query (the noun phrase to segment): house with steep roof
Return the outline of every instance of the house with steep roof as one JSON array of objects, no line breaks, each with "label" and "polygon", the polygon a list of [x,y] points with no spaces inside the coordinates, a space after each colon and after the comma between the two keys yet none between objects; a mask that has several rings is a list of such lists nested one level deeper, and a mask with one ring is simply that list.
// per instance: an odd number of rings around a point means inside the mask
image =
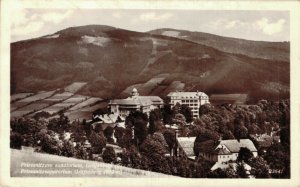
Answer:
[{"label": "house with steep roof", "polygon": [[134,88],[131,94],[131,96],[125,99],[118,99],[110,100],[109,105],[109,107],[112,113],[116,113],[122,115],[120,116],[124,117],[128,116],[131,112],[137,111],[140,111],[144,113],[149,114],[151,110],[155,109],[156,108],[161,108],[163,105],[163,100],[158,96],[140,96],[136,88]]},{"label": "house with steep roof", "polygon": [[190,160],[195,160],[196,156],[193,149],[194,145],[194,144],[196,137],[177,137],[177,144],[178,146],[176,152],[178,154],[177,156],[183,157]]},{"label": "house with steep roof", "polygon": [[216,143],[215,142],[211,140],[205,141],[200,144],[200,149],[199,156],[203,157],[204,159],[217,163],[214,165],[220,165],[228,163],[228,162],[237,160],[238,155],[241,148],[246,148],[250,150],[253,154],[254,157],[256,157],[258,153],[256,148],[253,143],[250,139],[242,139],[238,140],[236,139],[232,139],[230,140],[221,140]]},{"label": "house with steep roof", "polygon": [[104,130],[109,126],[112,126],[110,127],[114,128],[118,126],[123,126],[121,125],[125,122],[125,118],[117,114],[96,114],[98,115],[93,115],[93,118],[91,122],[90,122],[92,125],[94,129],[96,125],[101,125],[103,131]]},{"label": "house with steep roof", "polygon": [[186,105],[191,109],[193,117],[195,118],[199,117],[199,110],[200,106],[205,104],[209,103],[209,99],[208,95],[203,92],[185,92],[177,91],[175,92],[171,92],[167,95],[170,99],[170,105],[173,107],[178,103],[182,105]]}]

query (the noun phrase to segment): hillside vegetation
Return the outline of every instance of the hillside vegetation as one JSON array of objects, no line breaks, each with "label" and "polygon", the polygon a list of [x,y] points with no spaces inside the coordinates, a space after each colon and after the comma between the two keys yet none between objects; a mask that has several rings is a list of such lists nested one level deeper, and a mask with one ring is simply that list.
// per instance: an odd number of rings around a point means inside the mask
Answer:
[{"label": "hillside vegetation", "polygon": [[160,29],[149,31],[149,33],[159,35],[164,35],[178,38],[194,42],[208,46],[213,47],[221,51],[237,54],[241,54],[255,58],[260,58],[265,59],[285,61],[289,62],[290,42],[274,42],[254,41],[236,38],[224,37],[207,33],[199,32],[193,32],[185,30],[180,30],[164,28],[165,29]]},{"label": "hillside vegetation", "polygon": [[[11,93],[28,92],[36,92],[42,90],[52,90],[64,87],[74,82],[83,82],[87,83],[80,92],[80,94],[108,99],[114,97],[125,97],[128,90],[134,86],[138,87],[139,91],[144,94],[164,96],[171,91],[180,90],[193,91],[197,90],[212,93],[248,93],[253,101],[264,98],[275,99],[289,97],[289,43],[278,43],[247,41],[228,38],[207,34],[201,36],[196,33],[183,37],[166,36],[158,31],[152,31],[148,33],[135,32],[101,25],[88,25],[90,26],[72,27],[43,37],[17,42],[11,44]],[[185,36],[187,33],[180,33]]]}]

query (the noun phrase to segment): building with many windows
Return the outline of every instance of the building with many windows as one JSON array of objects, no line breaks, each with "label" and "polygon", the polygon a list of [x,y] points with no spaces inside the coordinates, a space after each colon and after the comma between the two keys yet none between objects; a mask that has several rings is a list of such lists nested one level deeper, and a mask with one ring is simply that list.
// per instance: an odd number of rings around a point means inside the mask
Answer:
[{"label": "building with many windows", "polygon": [[129,112],[140,111],[149,115],[150,111],[156,108],[161,108],[163,105],[163,101],[160,97],[156,96],[140,96],[136,88],[134,88],[131,94],[131,96],[125,99],[118,99],[110,100],[109,105],[109,107],[112,113],[113,113],[120,114],[118,115],[125,117],[127,116],[131,113]]},{"label": "building with many windows", "polygon": [[181,92],[175,91],[177,92],[171,92],[167,95],[170,99],[170,103],[172,107],[174,106],[178,103],[182,105],[186,105],[190,107],[194,118],[198,118],[199,116],[199,110],[200,106],[204,104],[209,103],[209,99],[208,95],[202,92]]}]

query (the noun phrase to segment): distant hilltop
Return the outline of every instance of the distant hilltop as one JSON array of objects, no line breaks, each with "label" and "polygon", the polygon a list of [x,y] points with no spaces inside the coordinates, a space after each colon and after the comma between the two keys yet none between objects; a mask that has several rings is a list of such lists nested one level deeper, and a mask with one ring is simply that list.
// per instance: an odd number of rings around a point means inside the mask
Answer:
[{"label": "distant hilltop", "polygon": [[160,29],[148,32],[136,32],[108,26],[96,25],[87,25],[89,26],[71,27],[42,37],[11,43],[11,93],[30,93],[42,90],[48,91],[66,87],[74,82],[86,82],[84,88],[80,90],[80,94],[89,96],[100,97],[104,99],[119,98],[125,98],[134,86],[143,95],[156,95],[164,97],[170,92],[178,90],[187,91],[199,90],[209,94],[245,93],[249,95],[250,100],[288,98],[290,86],[290,70],[289,55],[290,51],[289,42],[263,42],[224,37],[205,33],[171,29]]}]

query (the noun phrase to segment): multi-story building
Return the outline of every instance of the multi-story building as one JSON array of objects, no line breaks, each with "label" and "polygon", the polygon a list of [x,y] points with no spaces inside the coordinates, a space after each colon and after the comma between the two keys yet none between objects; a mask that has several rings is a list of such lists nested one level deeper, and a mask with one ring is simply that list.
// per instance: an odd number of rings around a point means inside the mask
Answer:
[{"label": "multi-story building", "polygon": [[182,105],[186,105],[190,107],[194,118],[198,118],[199,116],[199,110],[200,106],[204,104],[209,103],[209,99],[208,95],[202,92],[181,92],[175,91],[177,92],[171,92],[167,95],[170,99],[170,103],[172,107],[174,106],[178,103]]},{"label": "multi-story building", "polygon": [[156,96],[140,96],[136,88],[134,88],[131,94],[131,96],[125,99],[115,99],[110,101],[109,103],[109,107],[112,113],[116,113],[124,117],[128,116],[131,113],[129,112],[140,111],[149,115],[150,111],[156,108],[161,108],[163,105],[163,101],[160,97]]}]

